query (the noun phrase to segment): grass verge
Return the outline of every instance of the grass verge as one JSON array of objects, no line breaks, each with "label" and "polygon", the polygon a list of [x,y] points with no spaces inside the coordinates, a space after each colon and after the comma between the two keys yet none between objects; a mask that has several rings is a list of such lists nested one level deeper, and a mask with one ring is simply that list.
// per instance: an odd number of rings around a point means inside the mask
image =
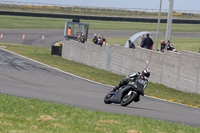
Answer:
[{"label": "grass verge", "polygon": [[[60,69],[64,71],[69,72],[82,77],[106,84],[113,85],[113,86],[117,85],[122,78],[125,78],[125,76],[119,75],[106,71],[87,66],[82,64],[67,60],[64,59],[57,56],[52,56],[51,57],[49,48],[37,47],[30,46],[24,45],[8,44],[4,43],[0,43],[0,46],[7,46],[7,49],[17,53],[33,59],[49,65]],[[154,96],[159,98],[166,99],[180,103],[191,105],[196,107],[200,107],[200,95],[197,95],[183,92],[169,88],[163,85],[150,83],[149,84],[145,92],[146,95]]]},{"label": "grass verge", "polygon": [[[0,15],[0,29],[64,29],[65,21],[69,20],[70,19],[52,18],[34,17],[14,16]],[[88,20],[80,20],[80,22],[89,24],[89,29],[92,30],[118,30],[137,31],[157,31],[157,23],[152,23],[132,22],[128,22],[110,21],[106,21]],[[196,24],[172,24],[172,32],[200,32],[200,25]],[[166,30],[166,24],[161,22],[160,27],[160,32],[165,32]]]},{"label": "grass verge", "polygon": [[56,132],[79,133],[125,133],[157,133],[165,132],[172,133],[188,132],[196,133],[200,132],[200,128],[196,127],[186,126],[182,124],[177,124],[155,120],[148,118],[120,114],[116,114],[106,113],[98,111],[91,111],[55,103],[52,103],[35,99],[30,99],[18,98],[0,94],[0,128],[0,132],[30,132],[34,133],[39,132],[53,133]]}]

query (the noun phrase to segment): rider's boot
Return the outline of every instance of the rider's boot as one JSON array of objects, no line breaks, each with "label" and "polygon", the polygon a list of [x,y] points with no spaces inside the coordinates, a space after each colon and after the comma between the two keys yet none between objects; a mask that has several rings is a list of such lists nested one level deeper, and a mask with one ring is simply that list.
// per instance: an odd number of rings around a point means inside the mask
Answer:
[{"label": "rider's boot", "polygon": [[116,86],[111,90],[115,92],[120,88],[117,86]]}]

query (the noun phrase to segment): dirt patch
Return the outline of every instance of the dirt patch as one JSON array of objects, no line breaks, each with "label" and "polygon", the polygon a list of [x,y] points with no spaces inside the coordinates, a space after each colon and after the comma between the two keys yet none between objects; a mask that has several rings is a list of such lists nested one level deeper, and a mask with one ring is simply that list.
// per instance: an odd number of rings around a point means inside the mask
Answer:
[{"label": "dirt patch", "polygon": [[114,120],[101,120],[98,122],[104,123],[117,124],[118,124],[120,123]]},{"label": "dirt patch", "polygon": [[54,116],[52,117],[56,117],[57,115],[57,113],[55,111],[52,115]]},{"label": "dirt patch", "polygon": [[33,109],[37,109],[36,108],[35,106],[29,106],[29,108]]},{"label": "dirt patch", "polygon": [[128,130],[127,133],[141,133],[143,132],[139,132],[133,129],[134,130]]},{"label": "dirt patch", "polygon": [[0,122],[0,125],[8,126],[12,126],[12,124],[4,122]]},{"label": "dirt patch", "polygon": [[107,133],[111,133],[111,131],[105,128],[102,128],[96,127],[95,130],[102,131]]},{"label": "dirt patch", "polygon": [[48,127],[53,127],[51,126],[58,127],[64,128],[64,126],[60,124],[54,123],[50,124],[52,125],[48,125]]},{"label": "dirt patch", "polygon": [[56,120],[56,119],[48,115],[41,115],[43,116],[39,116],[41,117],[36,120],[39,121],[44,121],[42,122],[52,120]]},{"label": "dirt patch", "polygon": [[31,126],[30,129],[37,130],[39,128],[36,126]]}]

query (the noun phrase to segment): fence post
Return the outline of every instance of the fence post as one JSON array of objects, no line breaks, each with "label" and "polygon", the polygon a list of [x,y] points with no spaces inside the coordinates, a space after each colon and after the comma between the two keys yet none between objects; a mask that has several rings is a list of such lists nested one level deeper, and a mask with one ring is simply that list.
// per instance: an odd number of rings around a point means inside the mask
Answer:
[{"label": "fence post", "polygon": [[111,67],[110,69],[111,65],[111,61],[112,51],[112,47],[110,46],[109,45],[108,52],[107,65],[107,69],[106,67],[107,71],[111,71]]}]

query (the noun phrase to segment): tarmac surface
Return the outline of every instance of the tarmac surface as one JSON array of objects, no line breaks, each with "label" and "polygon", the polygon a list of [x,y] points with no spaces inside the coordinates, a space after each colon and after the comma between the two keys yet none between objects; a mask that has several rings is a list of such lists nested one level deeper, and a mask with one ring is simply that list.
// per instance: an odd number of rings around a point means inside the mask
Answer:
[{"label": "tarmac surface", "polygon": [[161,100],[148,97],[147,96],[141,97],[141,100],[137,103],[132,103],[126,107],[121,107],[120,105],[114,104],[106,105],[103,101],[104,97],[111,88],[112,87],[100,84],[81,78],[72,75],[68,73],[63,72],[59,70],[37,62],[18,55],[10,52],[1,48],[0,49],[0,93],[7,94],[19,97],[30,98],[34,98],[59,103],[70,105],[77,107],[84,108],[91,110],[98,110],[106,112],[126,114],[141,116],[177,123],[183,123],[187,125],[197,126],[200,127],[200,109]]},{"label": "tarmac surface", "polygon": [[[50,47],[57,42],[64,40],[64,30],[12,30],[0,29],[0,33],[4,34],[3,35],[3,39],[0,39],[0,42],[13,43],[19,44],[23,44],[35,46],[46,47]],[[106,38],[107,37],[130,37],[134,34],[138,32],[139,31],[124,31],[106,30],[89,30],[88,36],[89,38],[93,38],[94,33],[102,35]],[[200,37],[200,33],[172,33],[172,36],[175,37]],[[160,35],[160,37],[165,37],[165,33],[161,32]],[[22,39],[24,33],[25,37],[25,39]],[[44,35],[44,40],[42,40],[42,36]]]}]

